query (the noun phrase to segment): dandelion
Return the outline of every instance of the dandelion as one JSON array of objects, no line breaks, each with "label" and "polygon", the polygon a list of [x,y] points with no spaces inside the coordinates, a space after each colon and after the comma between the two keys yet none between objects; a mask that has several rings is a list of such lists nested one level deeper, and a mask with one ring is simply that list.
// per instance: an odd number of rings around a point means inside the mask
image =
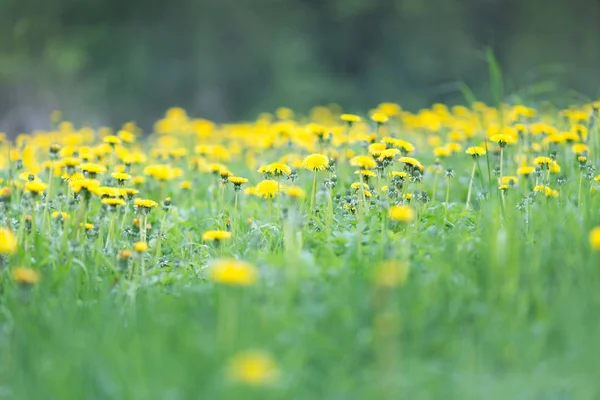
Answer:
[{"label": "dandelion", "polygon": [[228,231],[218,230],[210,230],[205,232],[202,236],[202,240],[205,241],[213,241],[217,243],[221,241],[231,239],[232,235],[232,233]]},{"label": "dandelion", "polygon": [[25,188],[25,192],[35,194],[33,195],[38,195],[44,192],[48,187],[45,183],[37,181],[30,181],[26,183]]},{"label": "dandelion", "polygon": [[514,185],[518,183],[518,178],[515,176],[504,176],[504,177],[498,179],[500,185]]},{"label": "dandelion", "polygon": [[143,253],[147,251],[149,247],[147,243],[144,241],[138,241],[133,244],[133,249],[138,253]]},{"label": "dandelion", "polygon": [[240,190],[242,185],[248,182],[248,179],[241,177],[231,176],[227,179],[234,185],[234,189],[237,191],[239,191]]},{"label": "dandelion", "polygon": [[23,267],[12,268],[11,274],[14,281],[19,284],[24,285],[34,285],[38,283],[40,279],[39,273],[35,270],[31,268]]},{"label": "dandelion", "polygon": [[371,120],[375,122],[379,125],[383,124],[387,122],[388,122],[389,118],[387,115],[381,112],[376,112],[371,115]]},{"label": "dandelion", "polygon": [[87,174],[90,178],[94,178],[97,174],[101,174],[106,172],[106,168],[103,166],[99,164],[88,163],[84,163],[80,165],[80,170]]},{"label": "dandelion", "polygon": [[139,208],[142,209],[146,210],[150,210],[150,209],[158,206],[158,203],[152,200],[148,199],[143,199],[137,198],[135,199],[134,200],[134,205]]},{"label": "dandelion", "polygon": [[444,146],[438,146],[433,149],[433,153],[435,157],[441,157],[439,158],[448,157],[451,153],[451,152],[449,148]]},{"label": "dandelion", "polygon": [[523,165],[517,169],[517,175],[523,175],[526,177],[527,177],[534,172],[535,172],[535,168],[527,165],[525,165],[527,164]]},{"label": "dandelion", "polygon": [[573,144],[571,148],[573,152],[574,153],[578,155],[582,155],[587,153],[589,151],[589,147],[586,144],[582,143],[575,143],[577,144]]},{"label": "dandelion", "polygon": [[313,171],[318,171],[325,170],[329,165],[329,159],[325,156],[321,154],[312,154],[303,159],[302,167],[308,170]]},{"label": "dandelion", "polygon": [[9,255],[15,253],[17,249],[17,240],[12,231],[7,228],[0,227],[0,254]]},{"label": "dandelion", "polygon": [[543,156],[545,157],[538,157],[534,159],[534,164],[535,164],[541,167],[541,168],[545,170],[549,169],[550,165],[553,164],[553,160],[551,158],[547,157]]},{"label": "dandelion", "polygon": [[393,206],[395,207],[390,208],[388,217],[393,221],[406,223],[411,221],[415,219],[415,214],[414,210],[410,207],[405,205]]},{"label": "dandelion", "polygon": [[516,144],[517,141],[515,137],[511,135],[502,133],[504,134],[497,134],[490,137],[491,141],[496,143],[502,148],[506,147],[506,145],[511,144]]},{"label": "dandelion", "polygon": [[292,171],[290,167],[284,163],[276,162],[259,168],[258,172],[261,173],[278,177],[284,175],[290,175]]},{"label": "dandelion", "polygon": [[312,154],[306,157],[305,157],[302,163],[302,167],[308,170],[314,171],[313,183],[312,190],[310,207],[313,211],[316,200],[317,182],[318,171],[326,169],[329,165],[329,160],[326,156],[319,154]]},{"label": "dandelion", "polygon": [[51,214],[52,218],[59,220],[65,220],[69,218],[71,216],[68,214],[69,213],[56,211]]},{"label": "dandelion", "polygon": [[120,172],[116,172],[111,174],[112,178],[113,178],[118,181],[119,184],[123,184],[126,181],[132,178],[132,176],[126,173]]},{"label": "dandelion", "polygon": [[263,180],[256,185],[255,190],[256,194],[260,197],[265,199],[274,198],[279,192],[279,185],[277,181],[271,180]]},{"label": "dandelion", "polygon": [[376,161],[370,156],[360,155],[362,156],[357,156],[353,157],[350,161],[350,165],[353,166],[358,167],[362,169],[372,169],[376,167],[377,165]]},{"label": "dandelion", "polygon": [[411,157],[402,157],[398,160],[401,162],[406,164],[404,165],[410,166],[414,168],[420,169],[422,166],[420,162],[416,159]]},{"label": "dandelion", "polygon": [[193,186],[191,181],[183,181],[179,184],[179,188],[183,190],[190,190],[192,187]]},{"label": "dandelion", "polygon": [[110,206],[113,210],[116,209],[117,206],[122,206],[126,204],[126,203],[123,199],[119,198],[105,198],[101,200],[102,204],[104,204]]},{"label": "dandelion", "polygon": [[300,199],[304,198],[306,194],[304,190],[302,188],[294,186],[289,186],[291,187],[287,187],[285,191],[288,196],[292,198],[299,199]]},{"label": "dandelion", "polygon": [[255,266],[250,263],[244,261],[233,259],[221,259],[213,262],[210,267],[209,272],[209,277],[213,282],[233,286],[247,286],[252,285],[258,280],[258,272]]},{"label": "dandelion", "polygon": [[596,250],[600,250],[600,227],[595,227],[590,231],[589,236],[589,242],[592,249]]},{"label": "dandelion", "polygon": [[228,374],[230,379],[236,382],[254,386],[262,386],[274,383],[278,380],[280,372],[276,362],[269,354],[258,350],[248,350],[236,355],[229,363]]},{"label": "dandelion", "polygon": [[473,156],[473,158],[477,158],[481,156],[486,154],[486,149],[480,146],[473,146],[468,148],[467,147],[466,154]]},{"label": "dandelion", "polygon": [[109,136],[104,137],[103,141],[108,144],[114,147],[116,145],[122,144],[121,143],[121,139],[117,136],[111,135],[107,135]]},{"label": "dandelion", "polygon": [[353,114],[342,114],[340,117],[341,120],[345,122],[349,125],[360,122],[361,120],[362,119],[358,116]]}]

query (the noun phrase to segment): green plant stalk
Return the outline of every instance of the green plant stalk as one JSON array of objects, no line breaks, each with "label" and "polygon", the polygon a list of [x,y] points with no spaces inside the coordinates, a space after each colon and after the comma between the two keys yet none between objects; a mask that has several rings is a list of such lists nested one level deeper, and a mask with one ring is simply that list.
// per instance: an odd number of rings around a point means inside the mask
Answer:
[{"label": "green plant stalk", "polygon": [[477,165],[477,161],[474,161],[471,173],[466,202],[465,206],[465,210],[469,208],[472,191],[473,184]]}]

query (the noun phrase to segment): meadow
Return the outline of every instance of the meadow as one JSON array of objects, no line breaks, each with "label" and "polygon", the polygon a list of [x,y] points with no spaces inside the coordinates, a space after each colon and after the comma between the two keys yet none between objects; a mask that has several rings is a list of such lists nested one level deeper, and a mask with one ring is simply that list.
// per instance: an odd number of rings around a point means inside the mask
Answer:
[{"label": "meadow", "polygon": [[600,397],[598,360],[600,329],[600,220],[597,170],[600,155],[599,102],[566,108],[473,102],[469,107],[437,104],[413,114],[390,102],[358,115],[344,113],[338,106],[317,107],[305,116],[283,107],[249,122],[219,124],[190,115],[182,108],[170,108],[148,133],[131,122],[117,129],[77,126],[53,112],[48,129],[16,136],[0,135],[0,399],[516,399],[594,399]]}]

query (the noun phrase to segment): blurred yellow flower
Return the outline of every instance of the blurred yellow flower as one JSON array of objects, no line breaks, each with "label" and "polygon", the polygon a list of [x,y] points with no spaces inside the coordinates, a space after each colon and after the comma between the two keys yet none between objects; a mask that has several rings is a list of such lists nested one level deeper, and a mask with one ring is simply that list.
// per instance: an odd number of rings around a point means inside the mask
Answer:
[{"label": "blurred yellow flower", "polygon": [[278,379],[280,374],[278,365],[272,357],[267,353],[257,350],[249,350],[238,354],[230,361],[229,366],[228,375],[233,381],[254,386],[261,386],[275,383]]},{"label": "blurred yellow flower", "polygon": [[595,227],[590,231],[589,236],[589,242],[591,247],[595,250],[600,250],[600,227]]},{"label": "blurred yellow flower", "polygon": [[399,206],[394,206],[390,208],[389,213],[389,218],[394,221],[401,222],[409,222],[415,219],[415,212],[411,207],[404,205],[397,205]]},{"label": "blurred yellow flower", "polygon": [[232,235],[232,233],[228,231],[216,230],[210,230],[203,233],[202,238],[205,241],[213,241],[218,242],[224,240],[231,239]]},{"label": "blurred yellow flower", "polygon": [[20,284],[29,285],[34,285],[38,283],[40,279],[39,273],[35,270],[31,268],[22,267],[12,268],[11,274],[14,281]]},{"label": "blurred yellow flower", "polygon": [[12,231],[7,228],[0,227],[0,254],[4,254],[6,255],[15,253],[17,249],[17,240]]},{"label": "blurred yellow flower", "polygon": [[219,259],[221,260],[216,260],[210,265],[209,274],[210,279],[214,282],[234,286],[246,286],[254,284],[258,278],[258,272],[254,265],[244,261],[233,259]]}]

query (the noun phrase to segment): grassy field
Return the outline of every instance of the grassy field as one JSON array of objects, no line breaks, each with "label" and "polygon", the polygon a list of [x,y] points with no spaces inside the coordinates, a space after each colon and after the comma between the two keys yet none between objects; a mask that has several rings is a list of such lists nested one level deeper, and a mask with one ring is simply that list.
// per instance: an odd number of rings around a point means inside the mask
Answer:
[{"label": "grassy field", "polygon": [[476,399],[596,399],[600,397],[598,360],[600,329],[600,238],[596,168],[600,151],[597,102],[564,110],[507,105],[497,108],[478,103],[469,108],[435,105],[418,113],[403,112],[397,105],[385,103],[359,117],[320,106],[304,117],[283,108],[247,123],[221,125],[188,116],[184,110],[173,108],[145,136],[132,122],[116,130],[75,127],[54,113],[52,130],[0,140],[0,399]]}]

